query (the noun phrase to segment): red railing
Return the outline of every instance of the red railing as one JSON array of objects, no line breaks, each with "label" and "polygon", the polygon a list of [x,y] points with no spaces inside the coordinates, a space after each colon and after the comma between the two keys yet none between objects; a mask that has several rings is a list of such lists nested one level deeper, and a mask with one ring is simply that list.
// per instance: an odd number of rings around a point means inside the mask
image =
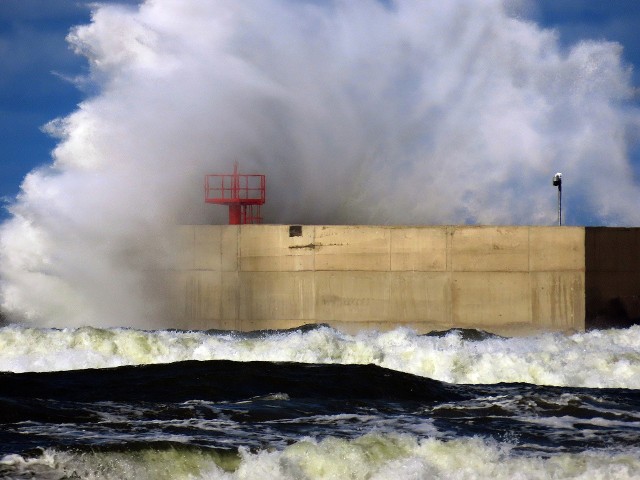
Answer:
[{"label": "red railing", "polygon": [[236,161],[233,174],[213,174],[205,176],[205,203],[229,205],[229,224],[238,224],[262,223],[261,211],[260,206],[266,202],[266,175],[254,174],[238,174],[238,163]]}]

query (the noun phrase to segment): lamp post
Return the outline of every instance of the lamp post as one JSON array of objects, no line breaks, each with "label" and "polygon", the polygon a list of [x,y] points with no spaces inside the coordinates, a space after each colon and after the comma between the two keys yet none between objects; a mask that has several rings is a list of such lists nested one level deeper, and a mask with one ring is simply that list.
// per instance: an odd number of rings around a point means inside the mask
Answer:
[{"label": "lamp post", "polygon": [[558,190],[558,225],[561,226],[562,224],[562,173],[557,172],[553,178],[553,186],[557,186]]}]

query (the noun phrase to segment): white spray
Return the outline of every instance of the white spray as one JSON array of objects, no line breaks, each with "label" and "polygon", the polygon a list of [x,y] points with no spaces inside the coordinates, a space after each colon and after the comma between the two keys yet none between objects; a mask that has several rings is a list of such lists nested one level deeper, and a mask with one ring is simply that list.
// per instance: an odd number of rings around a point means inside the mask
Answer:
[{"label": "white spray", "polygon": [[550,184],[554,171],[564,172],[567,221],[579,213],[603,224],[635,224],[640,218],[640,190],[634,181],[628,152],[640,130],[640,111],[631,105],[633,93],[629,68],[622,63],[620,44],[588,41],[563,50],[555,33],[517,16],[517,6],[505,0],[294,1],[290,0],[148,0],[138,7],[96,5],[91,24],[74,29],[68,37],[72,46],[89,60],[97,94],[83,101],[71,116],[53,121],[47,128],[62,139],[53,153],[53,164],[28,174],[0,234],[3,311],[42,325],[98,325],[167,326],[172,320],[163,317],[163,287],[154,272],[171,265],[171,228],[177,223],[224,223],[225,209],[202,203],[203,174],[229,172],[236,159],[245,173],[266,173],[269,186],[265,221],[281,223],[332,223],[429,224],[452,223],[553,224],[556,216],[554,191]]}]

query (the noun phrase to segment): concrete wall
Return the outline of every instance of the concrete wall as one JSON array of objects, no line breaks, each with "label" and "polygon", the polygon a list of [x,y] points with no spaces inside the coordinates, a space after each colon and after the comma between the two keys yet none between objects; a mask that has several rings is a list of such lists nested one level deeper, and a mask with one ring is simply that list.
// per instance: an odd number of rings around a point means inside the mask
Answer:
[{"label": "concrete wall", "polygon": [[640,228],[615,228],[586,228],[585,238],[586,306],[586,318],[589,325],[594,327],[627,326],[632,323],[640,323]]},{"label": "concrete wall", "polygon": [[560,331],[581,330],[585,328],[585,229],[576,227],[408,227],[249,225],[245,226],[180,226],[180,259],[172,278],[176,289],[173,303],[178,327],[187,328],[248,330],[295,327],[307,323],[326,323],[348,332],[364,329],[388,330],[403,325],[425,332],[456,327],[481,329],[504,334],[523,334],[543,329]]}]

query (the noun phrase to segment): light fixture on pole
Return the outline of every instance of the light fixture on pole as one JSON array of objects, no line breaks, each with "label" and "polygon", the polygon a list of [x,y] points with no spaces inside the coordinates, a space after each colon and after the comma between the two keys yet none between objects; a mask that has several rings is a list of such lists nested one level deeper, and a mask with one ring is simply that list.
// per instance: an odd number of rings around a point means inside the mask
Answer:
[{"label": "light fixture on pole", "polygon": [[558,225],[561,226],[562,224],[562,173],[557,172],[553,178],[553,186],[557,186],[558,190]]}]

